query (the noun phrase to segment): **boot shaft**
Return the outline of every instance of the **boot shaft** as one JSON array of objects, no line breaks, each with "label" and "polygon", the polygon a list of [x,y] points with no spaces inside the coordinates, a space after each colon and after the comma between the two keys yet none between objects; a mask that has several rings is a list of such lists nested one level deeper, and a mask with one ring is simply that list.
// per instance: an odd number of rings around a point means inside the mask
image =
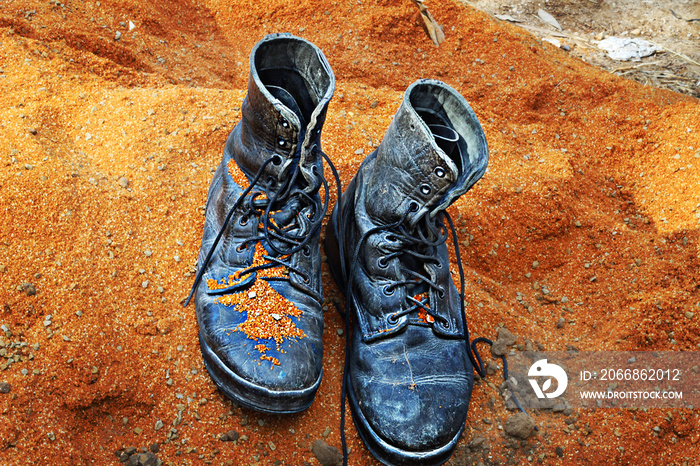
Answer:
[{"label": "boot shaft", "polygon": [[275,180],[270,189],[286,177],[301,174],[302,189],[309,191],[320,185],[321,168],[320,145],[320,136],[328,105],[334,91],[335,77],[323,53],[313,44],[303,39],[286,34],[268,35],[256,45],[251,53],[248,92],[242,107],[242,117],[228,141],[225,149],[249,178],[255,175],[266,160],[273,158],[272,163],[267,164],[262,179],[265,184],[271,179]]},{"label": "boot shaft", "polygon": [[488,148],[483,130],[475,114],[465,99],[452,88],[439,81],[429,80],[419,80],[406,90],[403,101],[377,150],[373,171],[367,186],[367,211],[373,220],[380,224],[391,224],[406,215],[410,224],[415,225],[420,218],[427,214],[432,218],[473,186],[485,172],[488,161]]}]

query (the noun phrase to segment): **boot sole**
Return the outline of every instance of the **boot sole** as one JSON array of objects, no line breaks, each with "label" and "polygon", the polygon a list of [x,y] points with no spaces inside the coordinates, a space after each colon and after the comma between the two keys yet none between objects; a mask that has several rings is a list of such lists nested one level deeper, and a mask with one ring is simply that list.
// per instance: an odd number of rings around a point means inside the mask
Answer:
[{"label": "boot sole", "polygon": [[[449,443],[440,448],[423,452],[404,450],[387,443],[371,426],[363,414],[358,403],[350,380],[348,380],[346,388],[354,424],[365,446],[375,458],[383,464],[389,466],[440,466],[449,460],[461,437],[464,430],[464,424]],[[326,227],[324,246],[332,276],[344,295],[346,286],[340,266],[340,255],[338,241],[336,233],[338,227],[337,222],[337,204]],[[346,334],[346,339],[351,336]]]},{"label": "boot sole", "polygon": [[273,391],[254,384],[242,378],[229,369],[206,343],[200,332],[199,337],[200,346],[205,366],[211,378],[222,392],[230,399],[240,405],[260,412],[276,414],[291,414],[303,411],[311,405],[314,399],[322,378],[322,370],[317,379],[311,387],[301,390]]}]

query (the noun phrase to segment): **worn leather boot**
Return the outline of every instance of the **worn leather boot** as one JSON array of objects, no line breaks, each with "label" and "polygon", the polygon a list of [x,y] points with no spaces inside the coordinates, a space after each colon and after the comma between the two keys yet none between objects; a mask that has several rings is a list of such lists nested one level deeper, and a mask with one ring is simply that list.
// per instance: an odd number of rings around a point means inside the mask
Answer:
[{"label": "worn leather boot", "polygon": [[326,234],[326,250],[334,277],[346,294],[346,318],[351,319],[352,327],[346,363],[345,387],[358,432],[371,453],[386,465],[437,465],[448,460],[464,429],[473,383],[474,374],[465,321],[463,299],[452,280],[446,240],[454,226],[444,210],[478,181],[487,168],[488,151],[484,133],[473,111],[463,97],[442,82],[423,79],[410,86],[380,146],[366,158],[334,209]]},{"label": "worn leather boot", "polygon": [[199,255],[197,276],[189,299],[194,296],[203,359],[212,379],[227,396],[240,404],[263,412],[282,413],[300,412],[311,404],[322,377],[322,333],[323,327],[319,239],[321,223],[328,206],[327,186],[322,200],[319,189],[325,185],[320,138],[328,104],[335,87],[334,75],[323,53],[308,41],[286,34],[266,36],[251,51],[248,93],[242,105],[242,118],[227,139],[221,163],[214,175],[208,194],[202,243]]}]

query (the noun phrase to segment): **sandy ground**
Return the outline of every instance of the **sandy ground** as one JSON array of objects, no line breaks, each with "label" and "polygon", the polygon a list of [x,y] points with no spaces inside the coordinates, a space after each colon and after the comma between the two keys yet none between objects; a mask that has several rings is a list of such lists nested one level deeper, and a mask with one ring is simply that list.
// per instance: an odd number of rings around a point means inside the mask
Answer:
[{"label": "sandy ground", "polygon": [[[10,392],[0,394],[0,464],[117,464],[116,450],[158,444],[158,458],[166,464],[318,464],[309,448],[317,438],[340,447],[339,404],[344,342],[342,323],[330,304],[326,317],[324,379],[312,408],[296,416],[263,415],[232,405],[215,388],[204,369],[198,346],[194,309],[179,306],[190,287],[202,229],[207,188],[227,136],[240,117],[251,47],[268,32],[288,31],[302,36],[322,47],[339,79],[323,133],[323,145],[347,184],[364,157],[380,140],[407,86],[420,77],[439,78],[462,92],[483,123],[491,151],[489,170],[482,180],[450,209],[460,234],[471,335],[495,338],[499,325],[519,336],[515,348],[537,345],[545,349],[697,351],[700,344],[700,250],[700,128],[698,99],[636,83],[605,72],[507,22],[498,21],[460,2],[430,2],[430,9],[445,29],[446,41],[436,49],[421,29],[416,9],[410,1],[268,2],[174,0],[75,2],[7,0],[0,5],[0,336],[0,380]],[[476,385],[465,435],[451,463],[518,464],[696,464],[700,434],[697,410],[575,410],[571,414],[531,412],[541,430],[528,440],[516,441],[500,428],[509,416],[497,388],[501,372]],[[347,426],[351,465],[375,464],[351,425]],[[328,302],[342,300],[324,264],[324,293]],[[237,442],[221,442],[218,435],[235,429]]]}]

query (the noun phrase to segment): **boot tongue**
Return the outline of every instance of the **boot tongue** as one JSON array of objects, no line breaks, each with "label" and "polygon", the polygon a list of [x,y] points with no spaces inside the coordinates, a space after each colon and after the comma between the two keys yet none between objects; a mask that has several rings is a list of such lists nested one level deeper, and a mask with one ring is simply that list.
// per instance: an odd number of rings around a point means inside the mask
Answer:
[{"label": "boot tongue", "polygon": [[[270,85],[266,85],[266,89],[270,92],[271,95],[277,99],[296,115],[298,117],[300,125],[300,131],[304,132],[307,123],[297,102],[291,94],[285,89],[281,87]],[[300,140],[303,140],[303,135],[300,135]]]},{"label": "boot tongue", "polygon": [[459,140],[459,134],[453,129],[443,125],[429,125],[429,128],[437,144],[445,153],[449,158],[456,162],[460,160],[453,157],[453,152],[458,146],[457,144]]}]

